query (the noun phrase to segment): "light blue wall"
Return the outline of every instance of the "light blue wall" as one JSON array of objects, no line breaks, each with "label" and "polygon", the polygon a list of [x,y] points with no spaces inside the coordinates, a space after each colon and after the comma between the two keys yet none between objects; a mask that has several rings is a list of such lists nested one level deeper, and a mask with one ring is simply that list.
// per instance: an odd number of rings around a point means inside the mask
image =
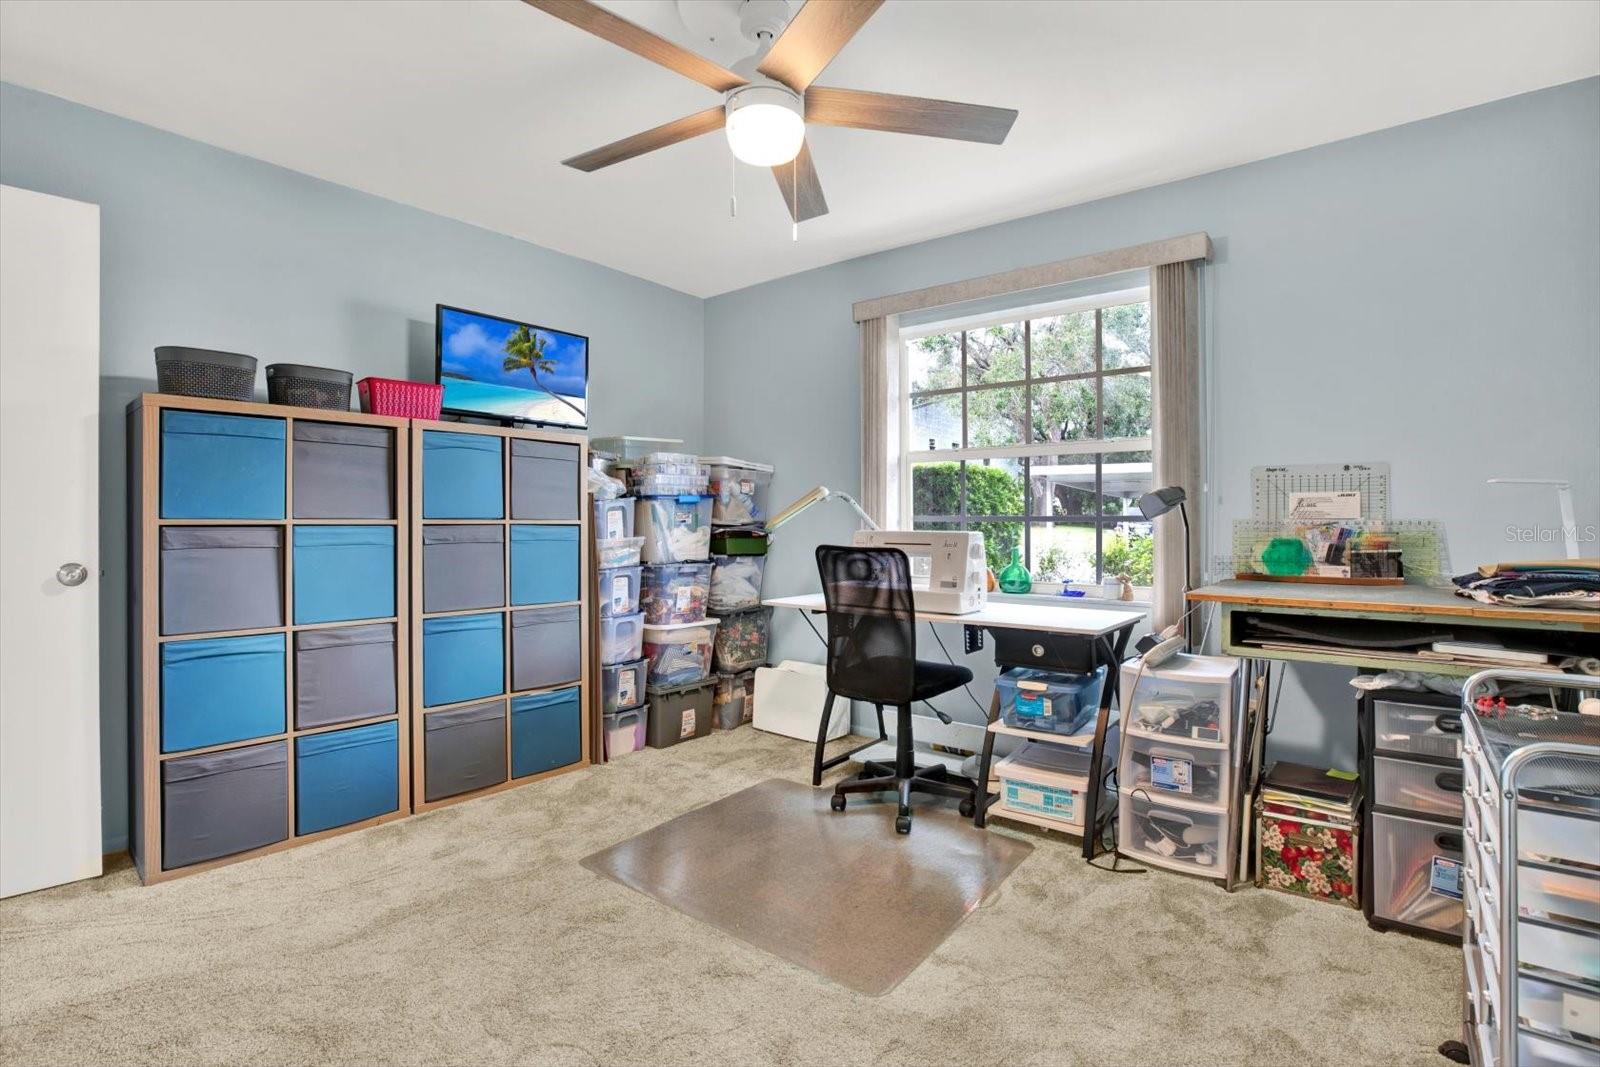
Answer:
[{"label": "light blue wall", "polygon": [[286,170],[9,84],[0,84],[0,183],[100,204],[102,224],[101,344],[102,748],[105,848],[124,848],[127,834],[124,405],[153,384],[153,347],[180,344],[252,353],[264,363],[283,361],[342,367],[357,374],[432,379],[434,304],[444,302],[588,334],[593,358],[591,393],[593,430],[677,437],[698,445],[702,426],[702,300],[566,255]]},{"label": "light blue wall", "polygon": [[[1506,525],[1559,524],[1552,493],[1484,485],[1490,475],[1565,477],[1576,487],[1580,526],[1600,524],[1600,79],[1592,79],[1212,174],[841,263],[712,298],[706,310],[706,445],[712,450],[777,464],[773,496],[783,503],[816,484],[858,489],[859,391],[853,301],[1201,230],[1216,243],[1204,280],[1212,487],[1208,556],[1226,554],[1232,519],[1249,515],[1249,471],[1253,464],[1352,461],[1392,462],[1394,516],[1443,520],[1457,571],[1485,561],[1560,553],[1559,545],[1532,548],[1507,541]],[[1341,669],[1294,670],[1275,736],[1275,753],[1354,765],[1354,704]],[[813,545],[846,540],[855,526],[845,508],[823,505],[780,532],[769,567],[769,593],[814,590]],[[776,653],[816,659],[821,648],[798,620],[784,619]],[[974,709],[959,693],[942,707],[970,719]],[[984,681],[990,672],[981,654],[969,660]]]}]

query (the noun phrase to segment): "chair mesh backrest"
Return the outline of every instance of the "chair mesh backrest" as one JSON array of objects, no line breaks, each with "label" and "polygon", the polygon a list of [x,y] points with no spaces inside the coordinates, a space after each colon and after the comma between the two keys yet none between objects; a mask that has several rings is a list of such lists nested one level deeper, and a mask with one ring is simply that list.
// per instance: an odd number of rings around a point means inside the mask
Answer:
[{"label": "chair mesh backrest", "polygon": [[830,689],[841,696],[891,705],[909,704],[913,698],[915,671],[915,627],[914,604],[908,557],[899,549],[823,546],[817,547],[816,554],[827,611],[828,639],[827,681]]}]

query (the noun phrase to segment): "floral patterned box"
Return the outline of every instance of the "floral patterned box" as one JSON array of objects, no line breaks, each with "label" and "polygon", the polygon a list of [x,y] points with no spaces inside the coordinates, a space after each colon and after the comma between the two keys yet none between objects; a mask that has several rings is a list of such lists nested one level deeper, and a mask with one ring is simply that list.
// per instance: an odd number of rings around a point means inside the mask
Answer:
[{"label": "floral patterned box", "polygon": [[1283,803],[1257,801],[1257,844],[1256,885],[1359,908],[1359,881],[1357,874],[1359,824],[1309,807],[1304,808]]}]

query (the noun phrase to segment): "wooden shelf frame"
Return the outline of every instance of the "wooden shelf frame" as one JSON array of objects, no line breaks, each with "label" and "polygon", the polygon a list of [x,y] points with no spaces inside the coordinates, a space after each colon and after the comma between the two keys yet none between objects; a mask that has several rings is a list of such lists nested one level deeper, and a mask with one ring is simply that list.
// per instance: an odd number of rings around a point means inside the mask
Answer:
[{"label": "wooden shelf frame", "polygon": [[[592,567],[592,510],[584,479],[589,461],[587,436],[579,434],[464,423],[426,422],[414,421],[410,445],[410,541],[412,546],[410,586],[414,593],[410,640],[412,680],[411,730],[412,736],[411,798],[413,811],[422,813],[589,767],[594,730],[590,710],[599,681],[592,669],[594,599],[587,576]],[[504,703],[506,779],[493,785],[433,801],[426,800],[426,716],[442,711],[494,702]],[[501,526],[502,532],[503,603],[499,606],[432,612],[422,611],[423,567],[423,528],[429,526]],[[423,707],[423,623],[429,619],[501,614],[502,618],[502,692],[466,700]],[[424,437],[428,431],[474,434],[500,439],[501,518],[425,518],[423,512]],[[579,689],[580,759],[574,763],[523,777],[512,777],[511,703],[517,697],[575,689]],[[579,608],[580,646],[580,676],[578,682],[521,690],[512,689],[512,614],[522,611],[575,606]],[[579,545],[579,600],[519,605],[511,603],[511,547],[513,526],[576,526]],[[511,441],[526,440],[577,446],[577,519],[513,519]]]},{"label": "wooden shelf frame", "polygon": [[[147,885],[183,877],[402,818],[412,813],[410,782],[410,647],[403,622],[409,610],[410,499],[411,420],[351,412],[145,393],[127,405],[131,678],[133,832],[131,849],[142,881]],[[213,746],[170,752],[161,751],[161,647],[170,642],[280,633],[285,636],[285,729],[281,732]],[[287,750],[286,838],[269,845],[168,870],[163,865],[161,766],[172,759],[283,742]],[[285,422],[284,518],[273,519],[167,519],[160,514],[161,418],[169,410],[270,418]],[[284,622],[281,626],[167,635],[160,634],[160,528],[179,527],[278,527],[284,530],[280,591]],[[395,615],[384,618],[301,624],[293,623],[294,563],[293,533],[296,526],[380,526],[395,529]],[[299,738],[390,721],[397,722],[397,809],[369,819],[308,834],[296,833],[296,742]],[[393,713],[303,729],[295,726],[295,635],[303,632],[386,623],[395,627],[396,708]],[[293,514],[294,426],[299,422],[379,427],[393,432],[390,479],[394,515],[388,519],[296,519]]]}]

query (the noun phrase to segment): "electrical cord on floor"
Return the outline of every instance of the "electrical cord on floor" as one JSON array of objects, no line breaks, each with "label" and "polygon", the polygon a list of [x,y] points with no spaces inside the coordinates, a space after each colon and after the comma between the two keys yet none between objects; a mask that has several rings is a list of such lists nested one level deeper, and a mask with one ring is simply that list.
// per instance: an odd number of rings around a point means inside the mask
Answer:
[{"label": "electrical cord on floor", "polygon": [[[1086,861],[1089,866],[1109,873],[1120,874],[1142,874],[1148,872],[1148,868],[1140,867],[1123,868],[1118,865],[1123,859],[1117,851],[1118,837],[1118,818],[1116,812],[1112,812],[1111,817],[1106,820],[1104,828],[1096,831],[1103,850],[1111,854],[1111,866],[1105,866],[1092,859]],[[1101,797],[1109,797],[1110,781],[1117,773],[1114,765],[1105,772],[1102,780]],[[1106,841],[1107,830],[1110,836],[1109,845]]]}]

